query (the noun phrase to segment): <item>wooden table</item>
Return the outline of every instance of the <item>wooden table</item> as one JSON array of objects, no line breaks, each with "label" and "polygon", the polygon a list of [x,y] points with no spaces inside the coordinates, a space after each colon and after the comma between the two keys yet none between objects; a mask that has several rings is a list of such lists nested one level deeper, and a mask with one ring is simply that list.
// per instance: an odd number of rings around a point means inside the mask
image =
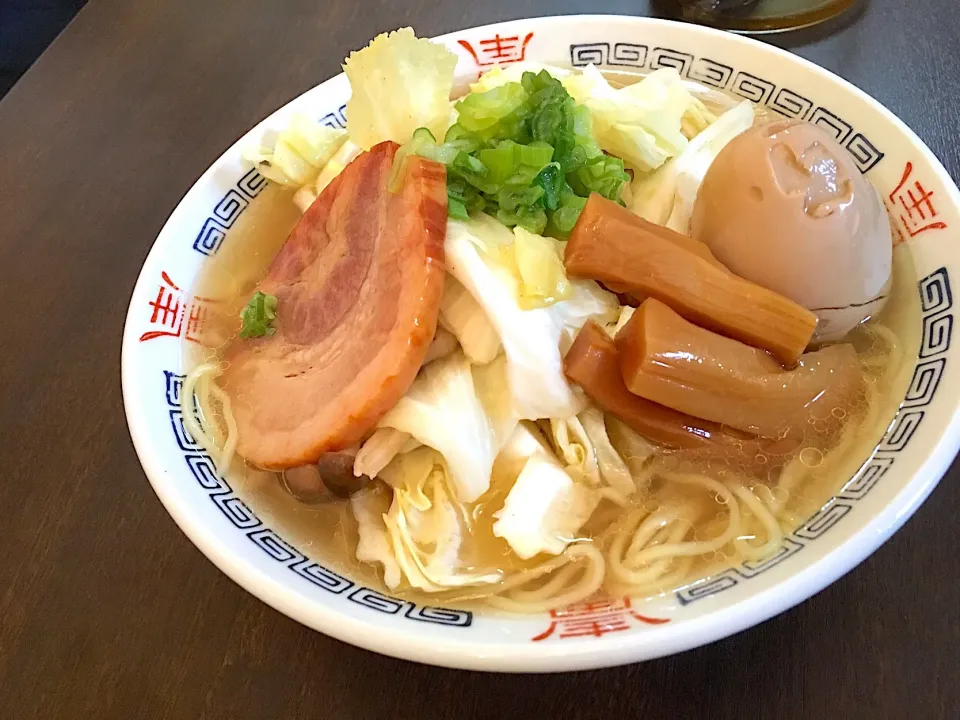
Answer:
[{"label": "wooden table", "polygon": [[[528,15],[593,11],[647,14],[651,4],[636,0],[433,0],[207,0],[93,0],[0,105],[0,430],[0,718],[13,720],[99,718],[476,718],[960,718],[960,554],[957,550],[960,470],[956,465],[908,525],[858,569],[800,607],[728,640],[671,658],[618,669],[545,677],[499,676],[429,668],[360,651],[308,630],[264,605],[230,582],[187,541],[154,497],[129,440],[121,403],[119,353],[122,322],[136,274],[161,225],[194,180],[227,145],[266,114],[338,70],[342,57],[380,31],[412,23],[423,36]],[[958,147],[960,28],[956,0],[875,0],[855,22],[827,36],[814,31],[777,41],[851,80],[901,116],[935,151],[956,179],[960,171]]]}]

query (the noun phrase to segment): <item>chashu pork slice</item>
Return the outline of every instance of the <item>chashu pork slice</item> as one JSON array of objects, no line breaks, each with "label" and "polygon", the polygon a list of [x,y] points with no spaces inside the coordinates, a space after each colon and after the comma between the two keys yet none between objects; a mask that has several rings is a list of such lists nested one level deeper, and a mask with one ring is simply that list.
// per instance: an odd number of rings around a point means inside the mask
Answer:
[{"label": "chashu pork slice", "polygon": [[342,450],[361,441],[406,392],[420,368],[435,333],[444,281],[444,243],[447,217],[445,167],[414,156],[405,162],[403,189],[395,195],[387,189],[397,145],[387,141],[360,155],[329,185],[305,213],[274,260],[258,289],[278,298],[276,334],[255,339],[235,339],[223,358],[228,362],[220,381],[230,398],[238,432],[238,453],[260,468],[281,469],[315,462],[323,452]]}]

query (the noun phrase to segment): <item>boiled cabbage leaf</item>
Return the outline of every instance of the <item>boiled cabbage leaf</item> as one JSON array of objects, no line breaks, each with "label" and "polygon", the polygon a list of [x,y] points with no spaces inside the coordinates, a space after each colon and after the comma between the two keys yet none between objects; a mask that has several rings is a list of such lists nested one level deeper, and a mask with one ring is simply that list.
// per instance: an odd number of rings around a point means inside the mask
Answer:
[{"label": "boiled cabbage leaf", "polygon": [[519,226],[514,228],[514,257],[520,281],[519,296],[519,303],[523,308],[544,307],[569,298],[573,295],[573,288],[567,277],[560,255],[560,248],[557,242],[553,239],[534,234]]},{"label": "boiled cabbage leaf", "polygon": [[303,213],[305,212],[323,190],[345,169],[348,164],[362,152],[361,148],[347,139],[328,161],[314,181],[300,188],[294,196],[294,201]]},{"label": "boiled cabbage leaf", "polygon": [[689,91],[675,69],[667,68],[654,71],[638,83],[617,89],[612,87],[595,66],[589,65],[578,75],[572,75],[564,80],[564,85],[575,100],[589,108],[597,141],[602,149],[621,159],[635,170],[644,172],[656,169],[681,152],[687,146],[688,138],[705,128],[714,118],[707,108]]},{"label": "boiled cabbage leaf", "polygon": [[351,86],[352,94],[346,109],[348,134],[354,143],[366,150],[383,141],[390,140],[401,144],[410,140],[416,128],[425,127],[437,137],[443,137],[450,120],[449,99],[453,84],[453,75],[457,60],[456,55],[442,45],[418,38],[409,27],[379,35],[366,47],[353,53],[346,59],[343,68]]},{"label": "boiled cabbage leaf", "polygon": [[445,280],[444,292],[440,304],[440,322],[442,326],[455,335],[468,359],[475,364],[487,364],[496,357],[500,349],[500,338],[483,309],[466,289],[454,278],[448,275]]},{"label": "boiled cabbage leaf", "polygon": [[497,582],[502,578],[498,572],[478,572],[466,567],[460,556],[463,541],[468,532],[468,520],[465,507],[455,497],[443,456],[429,448],[421,448],[395,459],[384,472],[393,488],[393,500],[388,511],[382,517],[396,563],[410,585],[426,592],[438,592],[452,588]]},{"label": "boiled cabbage leaf", "polygon": [[489,488],[491,469],[498,449],[496,435],[475,388],[470,363],[462,353],[458,352],[425,366],[407,393],[380,421],[380,427],[390,427],[409,434],[419,442],[441,453],[449,471],[456,499],[465,503],[473,502]]},{"label": "boiled cabbage leaf", "polygon": [[476,299],[499,334],[506,356],[508,382],[518,419],[534,419],[554,417],[570,417],[578,412],[582,403],[573,393],[563,373],[561,357],[562,337],[575,332],[591,317],[600,316],[600,322],[607,322],[618,307],[615,297],[590,281],[571,281],[573,289],[571,298],[543,308],[524,309],[520,304],[520,284],[505,249],[512,243],[512,233],[489,216],[481,215],[468,221],[449,220],[445,246],[448,270]]},{"label": "boiled cabbage leaf", "polygon": [[517,426],[519,420],[509,388],[506,355],[501,353],[492,361],[484,365],[476,365],[472,368],[475,390],[493,430],[498,454]]},{"label": "boiled cabbage leaf", "polygon": [[273,182],[292,187],[301,187],[313,181],[347,139],[344,130],[329,127],[316,122],[301,113],[292,117],[288,126],[280,132],[273,147],[261,147],[243,151],[244,158],[254,163],[259,173]]},{"label": "boiled cabbage leaf", "polygon": [[[560,353],[561,338],[567,327],[578,329],[592,315],[608,311],[610,307],[598,301],[601,291],[595,283],[573,281],[573,297],[546,308],[523,309],[519,301],[519,282],[510,264],[503,261],[503,248],[512,242],[512,233],[489,216],[481,215],[468,221],[450,220],[447,225],[446,254],[448,271],[465,287],[484,310],[499,335],[506,356],[508,381],[517,418],[534,420],[547,417],[568,417],[576,414],[580,406],[564,376]],[[616,299],[607,294],[616,308]]]},{"label": "boiled cabbage leaf", "polygon": [[613,445],[607,432],[604,413],[595,407],[588,407],[577,416],[584,434],[592,447],[592,453],[596,461],[601,483],[613,491],[613,497],[622,503],[636,490],[628,465]]},{"label": "boiled cabbage leaf", "polygon": [[575,539],[578,531],[589,518],[599,501],[599,496],[588,487],[574,481],[553,456],[546,452],[535,452],[529,456],[505,500],[502,508],[495,513],[494,535],[505,539],[518,557],[528,559],[542,553],[558,555]]},{"label": "boiled cabbage leaf", "polygon": [[554,78],[562,79],[572,74],[572,70],[559,67],[526,61],[510,64],[503,67],[497,66],[482,74],[477,82],[470,84],[470,93],[483,93],[508,83],[521,83],[524,72],[531,72],[535,74],[545,71]]},{"label": "boiled cabbage leaf", "polygon": [[384,573],[384,583],[391,589],[396,588],[401,580],[401,569],[395,557],[391,541],[384,518],[392,503],[392,494],[390,490],[378,482],[367,486],[350,497],[350,505],[358,526],[358,541],[355,553],[357,559],[362,562],[381,565]]}]

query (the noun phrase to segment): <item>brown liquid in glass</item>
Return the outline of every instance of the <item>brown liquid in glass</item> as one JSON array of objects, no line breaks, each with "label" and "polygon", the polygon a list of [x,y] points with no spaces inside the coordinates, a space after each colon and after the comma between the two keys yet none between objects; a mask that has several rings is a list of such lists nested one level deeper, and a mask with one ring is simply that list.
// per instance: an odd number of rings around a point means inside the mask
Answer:
[{"label": "brown liquid in glass", "polygon": [[830,19],[851,7],[856,0],[679,0],[684,19],[724,29],[747,33],[762,33],[777,32],[811,26]]}]

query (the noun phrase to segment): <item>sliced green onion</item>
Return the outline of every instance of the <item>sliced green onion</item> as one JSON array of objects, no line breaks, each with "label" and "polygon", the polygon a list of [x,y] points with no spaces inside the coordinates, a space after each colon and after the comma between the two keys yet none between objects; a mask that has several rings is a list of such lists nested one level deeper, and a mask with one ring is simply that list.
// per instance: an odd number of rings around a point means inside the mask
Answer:
[{"label": "sliced green onion", "polygon": [[256,291],[241,312],[241,320],[242,324],[239,336],[245,339],[272,335],[277,331],[273,324],[276,317],[278,302],[277,297]]},{"label": "sliced green onion", "polygon": [[410,141],[398,151],[389,187],[394,192],[402,182],[401,164],[411,153],[443,164],[447,167],[448,214],[460,220],[481,211],[497,217],[503,224],[558,238],[568,237],[590,193],[595,192],[618,201],[624,184],[629,181],[621,160],[603,155],[594,137],[589,109],[576,104],[563,85],[546,71],[524,73],[520,82],[507,83],[482,93],[469,94],[455,104],[459,120],[448,129],[441,145],[426,128],[417,129]]},{"label": "sliced green onion", "polygon": [[540,171],[533,181],[544,190],[543,197],[544,205],[547,210],[555,210],[559,207],[560,199],[560,193],[565,184],[565,179],[559,163],[554,162],[547,165]]},{"label": "sliced green onion", "polygon": [[520,83],[508,83],[483,93],[467,95],[454,106],[458,113],[458,123],[467,131],[476,135],[482,140],[510,138],[516,134],[526,114],[524,106],[529,96]]}]

